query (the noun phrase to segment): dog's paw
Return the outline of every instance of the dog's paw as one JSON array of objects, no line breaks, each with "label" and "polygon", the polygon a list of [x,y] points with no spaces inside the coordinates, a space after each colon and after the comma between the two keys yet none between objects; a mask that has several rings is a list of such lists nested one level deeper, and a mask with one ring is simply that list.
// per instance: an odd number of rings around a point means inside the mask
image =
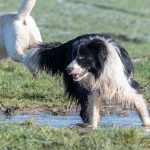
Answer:
[{"label": "dog's paw", "polygon": [[87,123],[80,123],[75,125],[77,125],[77,126],[85,128],[90,124]]},{"label": "dog's paw", "polygon": [[144,128],[149,128],[150,130],[150,118],[149,117],[145,119],[142,125]]},{"label": "dog's paw", "polygon": [[142,125],[144,129],[150,129],[150,124],[144,125],[146,124]]},{"label": "dog's paw", "polygon": [[39,72],[35,72],[37,73],[33,73],[33,76],[37,81],[40,77]]},{"label": "dog's paw", "polygon": [[77,124],[77,126],[84,128],[94,129],[94,130],[98,128],[97,126],[94,126],[90,124],[86,123],[80,123],[82,124]]}]

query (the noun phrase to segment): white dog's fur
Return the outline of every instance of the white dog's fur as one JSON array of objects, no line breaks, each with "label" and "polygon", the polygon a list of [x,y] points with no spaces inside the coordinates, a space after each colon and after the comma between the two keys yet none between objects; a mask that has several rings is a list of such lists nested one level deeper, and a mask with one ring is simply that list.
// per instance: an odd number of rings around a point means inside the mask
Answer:
[{"label": "white dog's fur", "polygon": [[18,62],[23,63],[24,56],[24,52],[28,47],[34,43],[43,41],[42,40],[41,37],[40,32],[34,20],[30,15],[30,13],[35,4],[36,0],[24,0],[24,1],[18,10],[18,12],[11,13],[0,15],[0,60],[10,57],[13,60]]}]

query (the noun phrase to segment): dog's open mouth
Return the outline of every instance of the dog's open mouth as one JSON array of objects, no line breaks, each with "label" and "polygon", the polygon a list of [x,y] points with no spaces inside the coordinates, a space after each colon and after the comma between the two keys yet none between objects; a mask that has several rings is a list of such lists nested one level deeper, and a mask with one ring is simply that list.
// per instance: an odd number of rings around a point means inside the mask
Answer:
[{"label": "dog's open mouth", "polygon": [[71,74],[73,78],[74,81],[78,81],[85,77],[88,71],[89,70],[85,70],[81,73],[73,73]]}]

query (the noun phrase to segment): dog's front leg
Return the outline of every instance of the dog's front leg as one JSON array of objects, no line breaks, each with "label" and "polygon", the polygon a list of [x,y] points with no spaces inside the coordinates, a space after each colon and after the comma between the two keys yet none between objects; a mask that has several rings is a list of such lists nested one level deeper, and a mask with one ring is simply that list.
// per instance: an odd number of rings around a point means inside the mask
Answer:
[{"label": "dog's front leg", "polygon": [[100,101],[100,97],[98,93],[99,92],[94,92],[96,91],[92,92],[88,95],[88,107],[89,121],[89,127],[91,127],[93,129],[97,129],[99,121],[99,116],[100,118],[99,113]]}]

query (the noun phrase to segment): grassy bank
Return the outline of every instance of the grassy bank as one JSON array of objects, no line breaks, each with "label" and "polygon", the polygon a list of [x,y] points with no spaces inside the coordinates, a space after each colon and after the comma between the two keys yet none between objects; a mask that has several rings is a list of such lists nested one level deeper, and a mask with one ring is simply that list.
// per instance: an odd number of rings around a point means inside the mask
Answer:
[{"label": "grassy bank", "polygon": [[9,125],[1,124],[0,127],[0,149],[21,150],[33,150],[37,149],[44,150],[53,150],[57,149],[62,150],[87,150],[85,149],[92,150],[97,150],[101,149],[106,150],[136,150],[134,149],[143,150],[148,150],[150,147],[150,138],[147,136],[145,136],[143,130],[132,128],[125,129],[121,128],[102,128],[104,129],[98,131],[94,131],[84,134],[79,133],[73,130],[65,129],[55,129],[44,126],[40,127],[35,124],[31,122],[26,122],[26,123],[18,125]]},{"label": "grassy bank", "polygon": [[46,75],[47,74],[41,73],[41,76],[40,80],[35,80],[29,72],[19,64],[6,61],[1,65],[0,66],[1,71],[0,74],[2,80],[0,80],[0,107],[5,110],[6,108],[10,108],[23,109],[29,108],[34,109],[41,107],[56,108],[61,108],[62,110],[70,106],[67,95],[65,95],[63,85],[62,78],[58,76],[54,76],[54,77]]}]

